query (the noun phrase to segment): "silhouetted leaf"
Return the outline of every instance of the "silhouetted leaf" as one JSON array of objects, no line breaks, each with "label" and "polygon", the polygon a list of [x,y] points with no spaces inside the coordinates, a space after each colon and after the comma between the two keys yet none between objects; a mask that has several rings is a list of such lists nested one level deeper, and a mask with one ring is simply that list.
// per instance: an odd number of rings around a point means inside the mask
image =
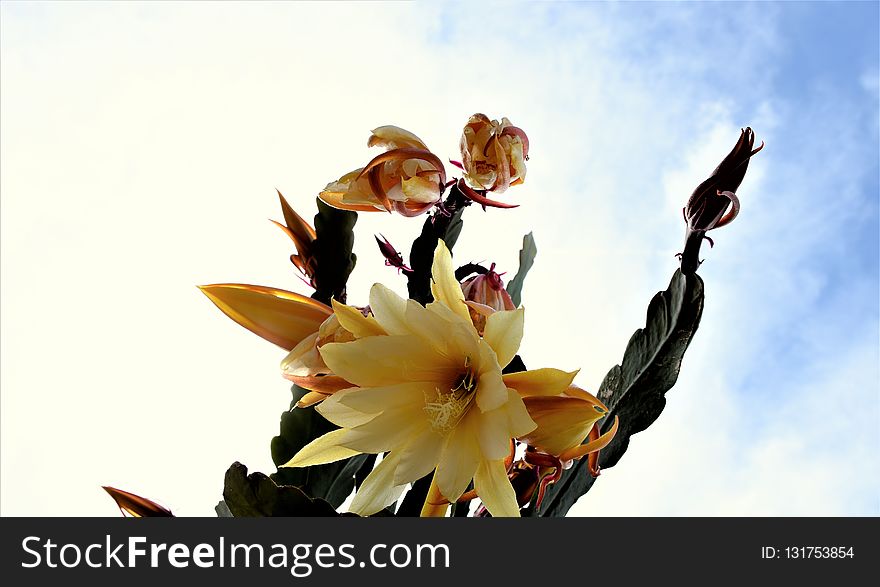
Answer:
[{"label": "silhouetted leaf", "polygon": [[[621,363],[610,370],[603,381],[597,395],[611,410],[602,423],[602,432],[606,432],[617,415],[620,419],[619,429],[614,439],[599,455],[600,468],[610,468],[616,464],[628,447],[630,436],[644,430],[657,419],[665,405],[665,394],[676,382],[684,354],[698,328],[704,304],[704,291],[702,279],[697,274],[685,275],[678,269],[673,276],[668,289],[655,295],[648,308],[646,326],[633,334],[628,344]],[[564,473],[560,481],[549,489],[541,508],[541,516],[564,516],[579,497],[588,491],[594,481],[587,471],[585,458]]]},{"label": "silhouetted leaf", "polygon": [[356,263],[356,255],[352,252],[354,240],[353,228],[357,220],[357,213],[334,208],[317,199],[318,212],[315,218],[315,229],[317,237],[313,244],[316,267],[314,278],[316,290],[312,297],[328,305],[332,297],[344,303],[346,299],[346,286],[348,278]]},{"label": "silhouetted leaf", "polygon": [[525,278],[528,272],[533,265],[537,252],[537,248],[531,231],[523,237],[523,245],[519,255],[519,268],[516,274],[508,283],[506,288],[515,306],[521,305],[521,296]]},{"label": "silhouetted leaf", "polygon": [[[364,465],[370,455],[358,455],[345,460],[327,464],[300,468],[280,468],[270,477],[280,485],[290,485],[300,487],[308,496],[325,499],[335,507],[339,507],[355,487],[355,476]],[[314,407],[302,408],[295,407],[297,401],[307,392],[295,385],[292,387],[293,397],[290,409],[281,415],[280,434],[272,439],[271,448],[273,462],[278,467],[286,463],[304,446],[316,438],[337,428],[316,411]]]},{"label": "silhouetted leaf", "polygon": [[247,467],[237,462],[230,467],[225,475],[223,497],[229,511],[236,517],[268,517],[291,516],[304,517],[335,516],[339,515],[328,502],[318,499],[311,499],[297,487],[276,485],[269,477],[261,473],[247,474]]},{"label": "silhouetted leaf", "polygon": [[412,271],[407,274],[409,297],[425,305],[434,300],[430,288],[433,257],[438,241],[442,238],[451,252],[463,227],[462,213],[471,202],[454,185],[450,190],[449,195],[442,204],[447,215],[436,211],[426,219],[421,233],[413,243],[410,254],[410,264]]}]

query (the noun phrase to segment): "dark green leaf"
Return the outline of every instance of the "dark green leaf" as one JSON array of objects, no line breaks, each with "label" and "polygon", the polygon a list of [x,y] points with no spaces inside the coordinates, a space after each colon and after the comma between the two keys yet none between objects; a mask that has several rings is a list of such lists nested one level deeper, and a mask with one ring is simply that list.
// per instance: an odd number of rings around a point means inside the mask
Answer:
[{"label": "dark green leaf", "polygon": [[457,187],[453,186],[443,205],[448,215],[436,212],[426,219],[421,234],[414,241],[411,249],[410,258],[411,272],[407,273],[409,297],[425,305],[434,300],[430,288],[433,257],[438,241],[442,238],[451,252],[463,227],[463,222],[461,218],[463,211],[472,202],[459,191]]},{"label": "dark green leaf", "polygon": [[316,267],[314,278],[316,290],[312,297],[328,305],[332,297],[344,303],[346,299],[346,286],[348,278],[356,263],[356,256],[352,251],[354,240],[353,228],[357,220],[357,213],[333,208],[317,198],[318,212],[315,218],[316,239],[313,244]]},{"label": "dark green leaf", "polygon": [[[339,507],[354,488],[356,474],[368,459],[368,455],[359,455],[348,459],[328,464],[299,468],[280,468],[272,475],[272,479],[280,485],[290,485],[299,487],[310,496],[325,499],[335,507]],[[295,385],[292,387],[293,397],[289,411],[282,414],[279,436],[273,438],[271,444],[272,459],[277,468],[286,463],[304,446],[316,438],[337,428],[316,411],[314,407],[302,408],[295,408],[296,403],[307,391]]]},{"label": "dark green leaf", "polygon": [[537,248],[531,231],[523,237],[523,245],[519,255],[519,268],[516,274],[508,283],[506,288],[515,306],[519,306],[521,302],[521,296],[525,278],[528,272],[533,265],[537,252]]},{"label": "dark green leaf", "polygon": [[297,487],[276,485],[269,477],[261,473],[247,474],[247,467],[236,461],[228,470],[225,476],[223,497],[228,510],[236,517],[272,517],[295,516],[300,517],[335,516],[339,515],[328,502],[318,499],[311,499]]},{"label": "dark green leaf", "polygon": [[[619,429],[613,441],[601,453],[599,461],[600,468],[610,468],[616,464],[628,447],[630,436],[644,430],[657,419],[665,405],[665,394],[676,382],[684,354],[698,328],[704,304],[704,289],[702,279],[697,274],[685,275],[678,269],[673,276],[668,289],[655,295],[648,308],[646,326],[633,334],[628,344],[621,363],[610,370],[600,386],[598,396],[612,410],[602,423],[602,431],[608,431],[615,415],[620,417]],[[588,491],[594,481],[587,471],[586,459],[581,459],[576,465],[564,473],[560,482],[549,489],[541,508],[541,516],[564,516],[579,497]]]},{"label": "dark green leaf", "polygon": [[218,517],[233,517],[232,513],[224,500],[220,500],[214,509]]}]

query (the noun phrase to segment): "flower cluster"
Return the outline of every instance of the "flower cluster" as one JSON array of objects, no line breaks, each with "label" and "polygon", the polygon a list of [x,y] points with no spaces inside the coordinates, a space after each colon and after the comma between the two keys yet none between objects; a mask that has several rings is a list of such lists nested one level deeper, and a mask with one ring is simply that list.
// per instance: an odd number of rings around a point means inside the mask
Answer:
[{"label": "flower cluster", "polygon": [[[492,516],[518,516],[522,506],[543,493],[571,461],[595,454],[613,438],[617,425],[601,436],[596,424],[610,412],[598,399],[572,384],[578,371],[509,369],[516,358],[524,334],[525,310],[516,306],[495,269],[478,267],[477,276],[459,282],[447,243],[437,238],[431,265],[430,302],[403,299],[379,282],[369,291],[369,306],[357,308],[330,298],[329,305],[294,293],[259,286],[236,284],[207,285],[201,289],[224,313],[243,326],[289,351],[281,364],[282,375],[306,391],[298,400],[296,409],[312,408],[337,427],[301,447],[283,467],[300,468],[332,463],[366,453],[383,457],[364,479],[351,504],[350,511],[368,517],[397,502],[407,487],[430,474],[432,480],[421,511],[423,516],[445,516],[450,504],[477,498]],[[525,133],[505,118],[498,122],[478,113],[470,118],[461,135],[462,178],[447,183],[443,164],[416,135],[392,125],[374,129],[367,145],[386,149],[363,166],[328,184],[318,197],[332,207],[355,212],[386,211],[414,217],[437,207],[435,214],[450,214],[441,202],[446,189],[455,184],[458,195],[485,206],[510,207],[486,198],[486,192],[502,193],[525,180],[529,143]],[[312,286],[321,274],[313,252],[322,238],[281,198],[285,224],[277,223],[292,239],[298,253],[291,260]],[[376,239],[387,264],[412,277],[413,272],[388,241]],[[515,482],[526,475],[538,480],[526,488]]]}]

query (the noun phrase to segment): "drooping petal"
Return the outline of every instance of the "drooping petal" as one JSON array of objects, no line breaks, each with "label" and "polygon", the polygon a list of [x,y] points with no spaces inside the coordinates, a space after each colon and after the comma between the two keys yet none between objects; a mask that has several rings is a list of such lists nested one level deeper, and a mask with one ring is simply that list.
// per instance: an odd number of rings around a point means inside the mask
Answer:
[{"label": "drooping petal", "polygon": [[515,493],[509,480],[503,459],[488,461],[481,461],[474,476],[474,486],[477,494],[493,517],[520,517],[520,512]]},{"label": "drooping petal", "polygon": [[307,336],[317,331],[321,323],[332,313],[330,308],[315,300],[292,292],[263,286],[240,284],[216,284],[203,286],[199,288],[221,311],[237,323],[265,339],[289,351],[295,347]]},{"label": "drooping petal", "polygon": [[597,406],[578,398],[562,396],[535,396],[524,398],[524,403],[531,417],[538,425],[536,429],[523,437],[523,441],[550,454],[558,456],[568,449],[578,445],[587,437],[594,423],[603,417],[607,413]]},{"label": "drooping petal", "polygon": [[581,458],[586,455],[597,452],[607,446],[615,436],[619,426],[619,417],[615,416],[614,422],[610,430],[597,438],[597,439],[571,449],[564,451],[560,456],[560,460],[564,461]]},{"label": "drooping petal", "polygon": [[330,183],[319,194],[319,198],[332,207],[354,211],[369,211],[374,212],[380,210],[372,203],[375,198],[370,191],[362,188],[357,181],[364,168],[359,168],[342,176],[339,180]]},{"label": "drooping petal", "polygon": [[442,495],[451,502],[455,502],[464,492],[472,480],[477,467],[481,459],[480,448],[473,429],[473,416],[468,414],[448,436],[438,464],[435,478]]},{"label": "drooping petal", "polygon": [[386,456],[366,478],[353,499],[349,511],[362,516],[371,516],[397,501],[405,488],[405,484],[395,485],[393,480],[400,456],[393,452]]},{"label": "drooping petal", "polygon": [[404,336],[375,336],[344,343],[329,343],[322,346],[320,352],[325,362],[333,373],[360,387],[376,387],[410,381],[447,381],[453,379],[459,366],[425,346],[418,337],[408,335]]},{"label": "drooping petal", "polygon": [[564,392],[572,383],[578,371],[568,372],[551,368],[543,368],[534,370],[504,374],[503,379],[505,384],[519,392],[521,397],[538,396],[553,396]]},{"label": "drooping petal", "polygon": [[434,253],[432,268],[432,275],[433,279],[431,287],[433,296],[435,300],[445,305],[455,313],[470,323],[470,317],[459,282],[455,278],[451,254],[444,241],[439,240]]},{"label": "drooping petal", "polygon": [[365,316],[356,308],[342,304],[334,299],[331,300],[332,307],[342,327],[350,332],[357,338],[361,338],[370,336],[385,335],[385,331],[379,324],[375,318]]},{"label": "drooping petal", "polygon": [[289,461],[281,467],[304,467],[325,464],[338,461],[359,454],[359,452],[345,447],[339,443],[346,438],[350,431],[346,429],[341,429],[332,431],[317,438],[305,446]]},{"label": "drooping petal", "polygon": [[523,336],[524,324],[524,310],[520,308],[512,311],[498,311],[487,317],[483,338],[493,349],[496,353],[499,365],[503,368],[507,366],[517,353]]}]

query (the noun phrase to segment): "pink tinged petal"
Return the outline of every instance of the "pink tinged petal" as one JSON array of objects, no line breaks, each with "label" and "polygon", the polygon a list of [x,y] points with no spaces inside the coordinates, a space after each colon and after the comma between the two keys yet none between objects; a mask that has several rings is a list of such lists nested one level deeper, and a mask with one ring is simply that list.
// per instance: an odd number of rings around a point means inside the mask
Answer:
[{"label": "pink tinged petal", "polygon": [[360,387],[375,387],[405,382],[426,381],[451,381],[460,369],[460,365],[444,357],[438,355],[432,348],[426,347],[418,337],[411,335],[404,336],[375,336],[344,343],[329,343],[322,346],[320,352],[325,362],[333,373]]},{"label": "pink tinged petal", "polygon": [[467,185],[462,178],[458,183],[458,189],[468,198],[484,207],[508,208],[515,208],[519,206],[518,204],[510,204],[501,202],[487,198]]},{"label": "pink tinged petal", "polygon": [[510,169],[510,164],[507,155],[500,140],[495,140],[493,145],[497,166],[498,177],[495,184],[491,190],[497,193],[502,193],[509,188],[511,176]]},{"label": "pink tinged petal", "polygon": [[507,471],[503,459],[488,461],[482,461],[476,471],[474,478],[474,485],[476,492],[489,512],[495,517],[520,517],[520,512],[515,493],[507,475]]},{"label": "pink tinged petal", "polygon": [[413,482],[423,477],[435,469],[443,447],[444,439],[441,435],[429,428],[419,436],[415,437],[401,451],[400,462],[394,477],[394,484],[404,484]]},{"label": "pink tinged petal", "polygon": [[371,516],[397,501],[405,488],[405,484],[394,485],[393,481],[400,457],[395,451],[386,456],[366,478],[352,501],[349,511],[362,516]]},{"label": "pink tinged petal", "polygon": [[436,481],[442,495],[450,502],[454,502],[464,493],[471,481],[481,458],[480,448],[473,429],[473,416],[469,413],[448,436],[440,458],[435,476]]},{"label": "pink tinged petal", "polygon": [[287,350],[295,348],[303,339],[316,331],[320,325],[331,313],[330,308],[310,298],[288,291],[262,286],[242,284],[216,284],[204,286],[199,288],[221,311],[237,323],[265,339]]},{"label": "pink tinged petal", "polygon": [[506,126],[502,132],[502,136],[518,137],[520,139],[522,146],[522,152],[524,157],[528,158],[529,146],[529,140],[525,132],[518,127],[512,126]]},{"label": "pink tinged petal", "polygon": [[385,335],[385,331],[374,318],[366,317],[356,308],[342,304],[333,299],[331,301],[333,309],[341,326],[350,332],[357,338],[362,338],[370,336]]},{"label": "pink tinged petal", "polygon": [[503,368],[507,366],[517,353],[523,336],[524,324],[524,310],[522,308],[511,311],[499,311],[488,316],[483,336],[483,340],[489,344],[496,353],[499,365]]},{"label": "pink tinged petal", "polygon": [[332,431],[317,438],[305,446],[289,461],[281,467],[304,467],[325,464],[338,461],[360,454],[356,451],[343,446],[339,443],[345,439],[348,430],[344,429]]},{"label": "pink tinged petal", "polygon": [[578,371],[568,372],[550,368],[543,368],[535,370],[506,374],[502,376],[506,386],[515,389],[521,397],[538,396],[553,396],[563,393],[572,383]]},{"label": "pink tinged petal", "polygon": [[439,240],[434,253],[432,267],[432,293],[436,301],[442,303],[468,323],[470,323],[470,317],[459,282],[455,278],[451,254],[444,241]]},{"label": "pink tinged petal", "polygon": [[465,303],[473,310],[479,315],[487,317],[491,315],[497,311],[491,306],[470,300],[466,300]]},{"label": "pink tinged petal", "polygon": [[407,301],[382,284],[375,283],[370,290],[370,308],[377,322],[389,335],[403,335],[412,333],[405,316]]},{"label": "pink tinged petal", "polygon": [[401,148],[392,150],[379,155],[370,161],[362,170],[359,178],[370,172],[373,169],[390,162],[400,162],[412,159],[422,160],[432,165],[440,175],[440,183],[446,184],[445,169],[440,159],[435,155],[427,150],[412,148]]},{"label": "pink tinged petal", "polygon": [[392,149],[407,147],[427,150],[426,144],[414,134],[409,131],[393,125],[386,125],[374,129],[368,141],[368,147],[372,147],[377,146]]},{"label": "pink tinged petal", "polygon": [[502,378],[501,369],[498,363],[493,350],[486,344],[482,344],[478,378],[475,399],[480,411],[485,413],[497,409],[506,403],[508,396],[507,386]]}]

